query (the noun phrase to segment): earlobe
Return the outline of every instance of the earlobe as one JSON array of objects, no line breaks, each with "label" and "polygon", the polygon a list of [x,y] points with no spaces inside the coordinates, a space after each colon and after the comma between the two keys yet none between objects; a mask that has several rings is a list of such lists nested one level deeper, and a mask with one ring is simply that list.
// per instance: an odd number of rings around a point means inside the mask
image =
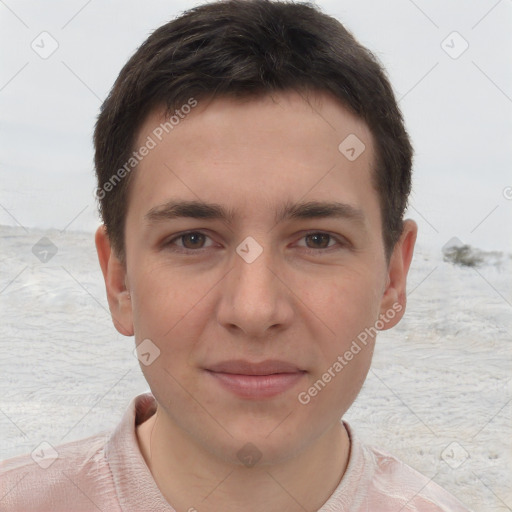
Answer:
[{"label": "earlobe", "polygon": [[132,308],[130,292],[127,286],[126,266],[121,262],[112,249],[105,226],[101,225],[96,231],[95,240],[98,257],[105,283],[109,307],[114,325],[120,333],[127,336],[131,336],[134,334],[133,325]]},{"label": "earlobe", "polygon": [[[417,235],[417,224],[411,220],[406,220],[399,240],[395,246],[389,262],[386,285],[381,303],[380,316],[388,319],[383,330],[389,329],[397,324],[404,315],[406,307],[406,281],[412,258]],[[388,314],[393,311],[392,315]]]}]

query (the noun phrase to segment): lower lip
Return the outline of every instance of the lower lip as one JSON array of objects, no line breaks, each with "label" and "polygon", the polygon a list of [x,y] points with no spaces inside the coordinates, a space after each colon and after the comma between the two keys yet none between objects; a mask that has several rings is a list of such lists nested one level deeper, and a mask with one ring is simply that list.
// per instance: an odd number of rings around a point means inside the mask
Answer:
[{"label": "lower lip", "polygon": [[250,399],[260,399],[273,397],[282,393],[290,389],[298,383],[304,376],[305,372],[288,373],[265,375],[248,375],[221,373],[207,371],[219,384],[239,397]]}]

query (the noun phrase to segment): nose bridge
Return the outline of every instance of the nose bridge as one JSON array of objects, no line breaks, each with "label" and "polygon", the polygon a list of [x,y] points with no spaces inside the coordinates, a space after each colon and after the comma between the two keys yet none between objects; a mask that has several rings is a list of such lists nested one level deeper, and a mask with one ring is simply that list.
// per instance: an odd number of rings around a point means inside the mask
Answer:
[{"label": "nose bridge", "polygon": [[242,295],[246,302],[266,302],[257,299],[266,298],[271,299],[271,295],[275,284],[274,281],[275,277],[270,270],[272,262],[272,258],[269,250],[265,250],[253,261],[244,260],[241,256],[235,259],[235,267],[234,272],[238,284],[236,287],[235,292]]},{"label": "nose bridge", "polygon": [[233,262],[234,268],[229,274],[225,289],[223,290],[219,312],[219,321],[225,325],[236,325],[247,334],[260,337],[270,327],[289,322],[290,309],[286,302],[285,290],[283,286],[274,274],[277,263],[271,250],[262,247],[258,249],[252,241],[247,241],[248,246],[243,243],[239,245]]},{"label": "nose bridge", "polygon": [[267,247],[264,248],[251,239],[246,242],[242,242],[237,248],[237,256],[234,263],[235,267],[234,271],[235,283],[234,293],[244,304],[257,305],[262,309],[274,299],[275,287],[275,278],[268,268],[271,267],[273,258],[271,249]]}]

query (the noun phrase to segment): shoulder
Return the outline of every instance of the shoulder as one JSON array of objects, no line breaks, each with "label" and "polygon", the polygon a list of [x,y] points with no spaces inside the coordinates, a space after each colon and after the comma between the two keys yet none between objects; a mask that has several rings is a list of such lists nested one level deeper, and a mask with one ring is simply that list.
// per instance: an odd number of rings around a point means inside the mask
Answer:
[{"label": "shoulder", "polygon": [[355,512],[367,512],[371,510],[377,510],[381,512],[395,512],[399,510],[403,512],[471,512],[462,503],[432,480],[415,470],[392,455],[370,446],[364,445],[348,424],[342,421],[350,437],[351,446],[348,465],[339,485],[331,497],[322,508],[320,512],[333,512],[340,509]]},{"label": "shoulder", "polygon": [[376,496],[385,497],[401,505],[403,512],[469,512],[468,508],[463,505],[459,500],[428,477],[420,473],[394,456],[389,454],[374,447],[362,446],[365,456],[369,464],[373,466],[373,476],[371,480],[372,491]]},{"label": "shoulder", "polygon": [[105,502],[105,496],[113,486],[112,478],[105,454],[105,447],[110,435],[109,431],[101,433],[76,441],[54,446],[46,442],[41,443],[32,453],[19,456],[0,462],[0,509],[7,512],[22,510],[26,511],[47,510],[59,511],[70,510],[92,510],[96,508],[96,503]]}]

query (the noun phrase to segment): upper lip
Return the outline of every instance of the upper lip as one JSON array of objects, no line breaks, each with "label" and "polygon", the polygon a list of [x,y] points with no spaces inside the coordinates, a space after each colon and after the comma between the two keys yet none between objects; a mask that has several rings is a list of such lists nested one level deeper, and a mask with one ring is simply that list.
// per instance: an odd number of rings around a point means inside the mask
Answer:
[{"label": "upper lip", "polygon": [[288,362],[277,360],[267,360],[260,362],[251,362],[243,360],[230,360],[221,362],[208,366],[206,370],[217,373],[222,373],[244,375],[266,375],[288,373],[298,373],[303,371],[296,365]]}]

